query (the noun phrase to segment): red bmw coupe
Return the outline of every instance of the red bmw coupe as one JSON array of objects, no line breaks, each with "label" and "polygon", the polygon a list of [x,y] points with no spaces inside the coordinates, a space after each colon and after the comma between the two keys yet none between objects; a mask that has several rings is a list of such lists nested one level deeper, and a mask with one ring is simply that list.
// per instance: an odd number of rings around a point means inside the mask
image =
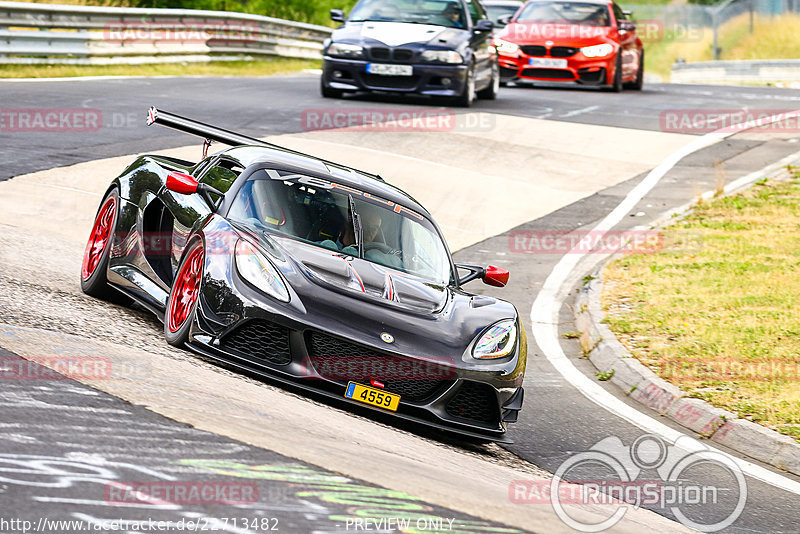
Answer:
[{"label": "red bmw coupe", "polygon": [[585,85],[603,86],[617,92],[625,88],[641,90],[644,76],[644,56],[642,42],[636,34],[636,25],[627,18],[631,13],[623,11],[613,0],[529,0],[510,20],[508,25],[495,36],[494,44],[499,56],[502,83],[522,81],[575,82]]}]

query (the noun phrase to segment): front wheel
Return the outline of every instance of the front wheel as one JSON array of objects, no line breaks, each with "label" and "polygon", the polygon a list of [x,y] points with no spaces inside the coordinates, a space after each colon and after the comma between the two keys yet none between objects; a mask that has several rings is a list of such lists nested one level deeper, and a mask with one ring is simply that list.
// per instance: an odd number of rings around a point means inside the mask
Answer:
[{"label": "front wheel", "polygon": [[500,81],[499,65],[495,62],[492,67],[492,78],[488,87],[478,92],[477,95],[480,99],[492,100],[496,99],[501,84]]},{"label": "front wheel", "polygon": [[91,296],[107,300],[114,300],[117,296],[116,291],[109,286],[107,280],[107,272],[109,259],[120,202],[118,190],[115,186],[105,197],[97,213],[95,221],[85,249],[81,270],[81,288],[83,292]]},{"label": "front wheel", "polygon": [[343,91],[331,88],[327,86],[321,77],[320,83],[320,87],[321,95],[325,98],[341,98],[343,94]]},{"label": "front wheel", "polygon": [[474,65],[471,65],[468,70],[462,93],[454,98],[454,106],[467,108],[471,106],[475,96],[475,69]]},{"label": "front wheel", "polygon": [[638,68],[635,80],[626,84],[625,83],[625,88],[634,90],[641,91],[643,87],[644,71],[644,50],[640,51],[639,62]]},{"label": "front wheel", "polygon": [[195,315],[200,291],[205,259],[205,250],[202,240],[196,239],[188,247],[178,271],[168,299],[164,320],[164,331],[167,342],[175,347],[181,347],[188,341],[190,331]]},{"label": "front wheel", "polygon": [[609,91],[616,92],[620,92],[623,90],[622,73],[622,65],[621,56],[618,52],[615,65],[613,82],[611,86],[609,87]]}]

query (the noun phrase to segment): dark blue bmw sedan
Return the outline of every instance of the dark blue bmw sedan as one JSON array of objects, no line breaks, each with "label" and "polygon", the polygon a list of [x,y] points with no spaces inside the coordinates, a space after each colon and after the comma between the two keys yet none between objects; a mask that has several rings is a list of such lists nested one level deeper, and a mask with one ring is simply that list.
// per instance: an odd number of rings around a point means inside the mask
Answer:
[{"label": "dark blue bmw sedan", "polygon": [[494,99],[499,89],[499,70],[496,52],[491,45],[492,23],[478,0],[360,0],[346,19],[342,10],[331,10],[332,19],[343,23],[324,44],[323,72],[321,79],[321,89],[323,97],[336,98],[347,92],[374,91],[409,93],[448,98],[456,105],[468,107],[476,97]]}]

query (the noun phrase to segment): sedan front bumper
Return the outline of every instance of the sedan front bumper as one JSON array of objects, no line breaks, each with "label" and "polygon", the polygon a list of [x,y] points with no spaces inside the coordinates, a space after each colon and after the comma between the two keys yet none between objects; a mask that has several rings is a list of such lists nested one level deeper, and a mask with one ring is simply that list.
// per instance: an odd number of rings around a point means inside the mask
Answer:
[{"label": "sedan front bumper", "polygon": [[467,67],[463,65],[447,65],[413,64],[413,74],[409,76],[392,76],[367,73],[368,61],[337,58],[326,56],[323,59],[323,83],[330,88],[345,91],[379,91],[409,93],[414,93],[423,95],[451,97],[459,95],[463,92],[467,77]]}]

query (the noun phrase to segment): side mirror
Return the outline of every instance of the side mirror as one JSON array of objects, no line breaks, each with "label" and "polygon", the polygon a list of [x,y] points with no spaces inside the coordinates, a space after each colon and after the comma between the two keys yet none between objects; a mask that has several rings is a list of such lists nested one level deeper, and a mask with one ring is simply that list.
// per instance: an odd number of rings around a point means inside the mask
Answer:
[{"label": "side mirror", "polygon": [[500,16],[497,20],[497,24],[500,26],[504,26],[508,25],[513,17],[513,14],[507,14]]},{"label": "side mirror", "polygon": [[477,22],[473,28],[475,32],[491,32],[494,27],[493,22],[487,19],[482,19]]},{"label": "side mirror", "polygon": [[[178,172],[170,172],[167,177],[166,184],[166,188],[171,191],[177,193],[187,195],[198,193],[201,195],[212,211],[216,211],[222,199],[223,194],[215,188],[206,184],[199,183],[193,176]],[[211,195],[212,194],[219,196],[219,201],[215,203]]]},{"label": "side mirror", "polygon": [[630,21],[624,20],[618,22],[618,27],[619,31],[634,31],[636,28],[636,24]]},{"label": "side mirror", "polygon": [[345,15],[342,9],[331,9],[330,12],[330,17],[332,21],[345,23]]},{"label": "side mirror", "polygon": [[187,174],[176,172],[170,172],[166,181],[166,188],[171,191],[181,194],[187,195],[196,193],[200,183],[192,176]]},{"label": "side mirror", "polygon": [[484,272],[483,281],[485,284],[497,287],[504,287],[508,282],[510,274],[508,270],[507,270],[492,266],[487,266]]},{"label": "side mirror", "polygon": [[459,279],[459,287],[477,278],[481,278],[485,284],[497,287],[503,287],[507,284],[509,277],[509,271],[492,266],[484,267],[472,265],[458,264],[455,267],[469,271],[469,273]]}]

